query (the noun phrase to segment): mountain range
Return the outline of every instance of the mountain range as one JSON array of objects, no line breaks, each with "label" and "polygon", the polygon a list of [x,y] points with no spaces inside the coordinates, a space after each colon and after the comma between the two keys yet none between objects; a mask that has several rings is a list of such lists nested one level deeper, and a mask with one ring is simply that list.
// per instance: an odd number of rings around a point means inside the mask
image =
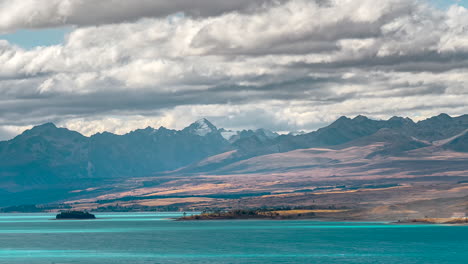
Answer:
[{"label": "mountain range", "polygon": [[[293,192],[304,190],[304,186],[313,181],[315,187],[341,181],[354,186],[359,180],[363,185],[393,179],[407,179],[422,176],[440,176],[441,171],[446,172],[448,182],[452,182],[455,177],[466,177],[468,170],[468,115],[453,117],[442,114],[415,123],[409,118],[393,117],[388,120],[373,120],[363,116],[353,118],[341,117],[329,125],[310,133],[280,135],[265,129],[234,131],[219,129],[206,119],[199,120],[181,130],[174,130],[161,127],[157,129],[149,127],[121,135],[104,132],[88,137],[50,123],[37,126],[8,141],[0,141],[0,206],[34,203],[72,202],[79,203],[118,199],[132,197],[166,197],[168,189],[179,198],[204,196],[205,202],[213,196],[223,193],[242,194],[283,192],[285,188]],[[268,178],[268,185],[261,182]],[[400,181],[390,183],[399,185]]]}]

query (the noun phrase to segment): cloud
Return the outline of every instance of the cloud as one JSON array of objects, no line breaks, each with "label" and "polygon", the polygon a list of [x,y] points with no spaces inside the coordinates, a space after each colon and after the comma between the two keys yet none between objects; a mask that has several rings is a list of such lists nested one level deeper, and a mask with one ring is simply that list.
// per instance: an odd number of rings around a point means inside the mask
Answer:
[{"label": "cloud", "polygon": [[68,25],[86,26],[118,23],[137,20],[144,17],[166,17],[173,14],[182,13],[194,17],[200,17],[217,16],[229,12],[251,12],[258,8],[273,4],[279,3],[279,0],[274,1],[268,0],[247,0],[225,1],[201,0],[135,0],[131,1],[125,0],[101,0],[97,1],[91,0],[49,0],[45,1],[39,0],[2,0],[0,3],[0,31],[8,32],[23,28],[37,28],[54,27]]},{"label": "cloud", "polygon": [[[148,125],[180,128],[200,117],[208,117],[221,127],[238,129],[255,125],[276,130],[312,130],[342,115],[366,114],[380,119],[394,115],[413,116],[428,116],[444,112],[454,115],[467,113],[468,89],[468,9],[455,5],[444,12],[420,1],[383,0],[378,3],[370,0],[288,1],[254,1],[239,1],[234,4],[215,4],[202,12],[186,11],[207,6],[209,1],[170,1],[142,1],[124,12],[126,3],[117,0],[115,9],[105,10],[104,6],[108,1],[99,1],[94,12],[108,12],[113,14],[88,23],[98,26],[86,26],[78,20],[91,2],[83,1],[51,1],[43,6],[43,10],[55,10],[48,19],[44,14],[44,22],[37,22],[45,11],[39,10],[27,23],[34,27],[52,26],[59,21],[80,25],[68,35],[64,44],[25,50],[0,39],[0,126],[23,127],[50,121],[90,134],[105,130],[121,133]],[[134,10],[150,10],[153,4],[168,5],[149,17]],[[0,11],[14,9],[23,2],[0,3]],[[195,15],[164,18],[167,14],[181,11]],[[25,27],[23,22],[5,22],[6,28]],[[57,9],[69,14],[65,20],[55,19]],[[6,21],[17,21],[0,16]]]},{"label": "cloud", "polygon": [[11,133],[5,129],[4,128],[0,128],[0,141],[4,140],[8,140],[14,137],[14,134]]},{"label": "cloud", "polygon": [[9,140],[13,138],[17,135],[25,130],[29,129],[33,126],[27,125],[29,126],[6,126],[0,127],[0,141],[2,141]]},{"label": "cloud", "polygon": [[413,1],[390,0],[377,5],[373,1],[361,0],[352,1],[334,0],[325,5],[314,1],[290,1],[286,3],[255,14],[231,14],[213,19],[199,31],[191,43],[193,47],[204,48],[211,54],[257,55],[274,54],[296,54],[301,55],[313,53],[332,53],[339,50],[338,41],[345,39],[362,40],[379,37],[382,33],[382,27],[401,16],[406,15],[417,7]]}]

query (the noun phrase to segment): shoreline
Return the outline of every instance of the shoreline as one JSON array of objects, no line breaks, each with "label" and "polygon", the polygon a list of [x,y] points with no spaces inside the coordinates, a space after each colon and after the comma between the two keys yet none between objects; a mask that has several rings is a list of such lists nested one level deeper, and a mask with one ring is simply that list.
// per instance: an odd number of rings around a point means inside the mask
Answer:
[{"label": "shoreline", "polygon": [[448,223],[430,222],[400,221],[400,222],[393,220],[383,220],[361,219],[342,219],[342,220],[322,218],[302,218],[298,219],[278,218],[235,218],[199,219],[191,219],[171,218],[175,221],[186,222],[192,222],[199,221],[203,222],[214,221],[309,221],[322,222],[345,223],[377,223],[395,225],[429,225],[452,226],[468,226],[468,222],[466,223]]},{"label": "shoreline", "polygon": [[[237,221],[248,220],[246,221],[259,220],[286,221],[306,221],[329,222],[359,222],[380,223],[400,225],[435,225],[458,226],[468,226],[468,218],[424,218],[418,219],[396,220],[394,218],[384,219],[362,218],[344,218],[338,217],[308,214],[292,215],[268,215],[264,214],[256,215],[245,215],[241,216],[237,215],[224,215],[230,212],[225,212],[223,213],[214,213],[215,217],[212,213],[199,214],[195,215],[167,218],[168,220],[184,222],[185,221],[222,221],[233,220]],[[65,220],[69,221],[86,220],[97,220],[110,219],[108,218],[91,218],[87,219],[79,218],[64,218],[60,219],[52,218],[50,220]],[[146,211],[139,212],[133,212],[136,213],[158,213],[160,212]],[[51,214],[44,212],[35,212],[33,213],[26,213],[29,214]],[[17,214],[19,213],[0,213],[0,215]],[[261,213],[271,213],[268,210]],[[173,213],[181,213],[179,212],[170,212]]]},{"label": "shoreline", "polygon": [[411,223],[416,224],[423,224],[444,225],[468,225],[468,218],[424,218],[422,219],[412,219],[404,221],[399,221],[395,223],[400,224],[407,224]]},{"label": "shoreline", "polygon": [[348,214],[352,211],[344,210],[254,210],[244,209],[246,210],[236,209],[238,210],[211,212],[206,212],[198,215],[184,216],[176,219],[176,221],[202,221],[225,220],[310,220],[340,222],[378,222],[392,224],[416,224],[439,225],[468,225],[468,218],[407,218],[403,220],[399,217],[392,217],[390,216],[386,219],[361,218],[357,215]]}]

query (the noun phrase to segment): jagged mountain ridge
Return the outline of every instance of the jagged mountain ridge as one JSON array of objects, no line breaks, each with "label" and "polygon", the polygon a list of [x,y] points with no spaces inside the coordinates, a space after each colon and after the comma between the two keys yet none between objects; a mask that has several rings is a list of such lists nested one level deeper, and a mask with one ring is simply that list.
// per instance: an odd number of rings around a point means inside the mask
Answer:
[{"label": "jagged mountain ridge", "polygon": [[[296,136],[292,135],[282,135],[274,139],[262,140],[255,136],[242,138],[233,143],[236,151],[210,158],[177,171],[177,173],[199,173],[203,172],[213,174],[223,172],[222,168],[241,161],[264,155],[279,153],[287,153],[293,150],[315,148],[344,149],[356,146],[365,146],[375,144],[383,144],[365,156],[370,159],[377,156],[401,156],[407,151],[428,147],[443,139],[457,136],[468,128],[468,115],[453,118],[444,114],[434,117],[415,123],[410,118],[393,117],[388,120],[373,120],[363,116],[358,116],[354,118],[341,117],[330,125],[313,132]],[[457,137],[445,145],[446,149],[463,152],[465,148],[466,137]]]},{"label": "jagged mountain ridge", "polygon": [[254,130],[248,129],[250,130],[235,131],[220,129],[220,131],[224,138],[228,140],[231,144],[241,139],[248,138],[254,136],[255,136],[261,141],[267,141],[278,137],[279,135],[278,133],[265,129],[258,129]]},{"label": "jagged mountain ridge", "polygon": [[[202,119],[181,130],[173,130],[162,127],[155,129],[150,127],[133,131],[123,136],[105,132],[88,137],[64,128],[58,128],[50,123],[35,127],[8,141],[0,142],[0,187],[8,192],[36,191],[41,188],[45,191],[53,186],[59,191],[90,186],[99,186],[103,180],[115,180],[160,174],[166,171],[174,171],[173,174],[196,173],[219,171],[225,166],[254,157],[275,153],[283,153],[299,149],[318,148],[341,149],[354,146],[364,146],[377,143],[383,144],[365,157],[371,159],[377,156],[397,156],[408,151],[425,147],[444,139],[449,140],[441,148],[457,151],[466,151],[466,134],[459,135],[468,128],[468,115],[453,118],[443,114],[417,123],[408,118],[394,117],[388,120],[372,120],[363,116],[353,118],[341,117],[330,125],[313,132],[301,135],[277,135],[262,129],[237,132],[238,139],[229,141],[221,134],[227,130],[217,128],[206,119]],[[35,192],[32,198],[40,195]]]},{"label": "jagged mountain ridge", "polygon": [[252,155],[246,152],[268,154],[266,153],[285,152],[298,149],[317,147],[327,147],[341,145],[359,138],[369,136],[377,132],[381,129],[391,129],[396,130],[403,135],[430,142],[444,139],[455,136],[468,128],[468,115],[464,115],[457,117],[451,117],[445,114],[440,115],[415,123],[410,118],[393,117],[388,120],[373,120],[361,115],[352,119],[347,117],[342,116],[330,125],[313,132],[296,136],[292,135],[282,135],[266,142],[264,141],[258,144],[253,144],[254,148],[250,148],[252,145],[252,140],[248,139],[243,142],[242,139],[236,142],[237,147],[246,153],[247,156]]},{"label": "jagged mountain ridge", "polygon": [[[7,178],[16,184],[25,185],[43,182],[53,183],[63,180],[67,181],[83,178],[107,178],[144,176],[159,171],[172,170],[212,155],[227,151],[231,148],[230,143],[225,140],[214,126],[206,120],[201,120],[180,131],[167,129],[163,127],[157,129],[149,128],[136,130],[124,135],[117,135],[106,132],[87,137],[65,128],[58,128],[50,123],[34,127],[13,139],[0,144],[0,181],[4,182]],[[211,131],[199,131],[206,128]]]}]

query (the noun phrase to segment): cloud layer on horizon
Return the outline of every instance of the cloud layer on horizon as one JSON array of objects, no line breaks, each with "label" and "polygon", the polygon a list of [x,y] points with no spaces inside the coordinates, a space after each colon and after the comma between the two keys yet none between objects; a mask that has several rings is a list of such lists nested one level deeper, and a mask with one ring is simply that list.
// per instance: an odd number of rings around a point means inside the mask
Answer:
[{"label": "cloud layer on horizon", "polygon": [[[139,5],[127,8],[128,1],[100,1],[94,9],[91,1],[49,1],[35,12],[31,11],[38,1],[0,1],[0,31],[10,31],[24,27],[37,28],[69,24],[77,26],[67,37],[64,44],[26,50],[0,39],[0,136],[14,134],[31,125],[52,121],[87,134],[105,130],[120,133],[149,125],[180,128],[200,117],[208,117],[219,126],[233,129],[263,127],[278,131],[314,129],[342,115],[365,114],[375,118],[387,118],[394,115],[408,116],[418,119],[444,112],[455,115],[468,113],[468,9],[455,5],[444,11],[436,9],[424,2],[415,0],[382,0],[377,4],[373,0],[285,1],[238,1],[234,4],[209,5],[214,1],[138,1]],[[168,16],[179,11],[186,14]]]}]

